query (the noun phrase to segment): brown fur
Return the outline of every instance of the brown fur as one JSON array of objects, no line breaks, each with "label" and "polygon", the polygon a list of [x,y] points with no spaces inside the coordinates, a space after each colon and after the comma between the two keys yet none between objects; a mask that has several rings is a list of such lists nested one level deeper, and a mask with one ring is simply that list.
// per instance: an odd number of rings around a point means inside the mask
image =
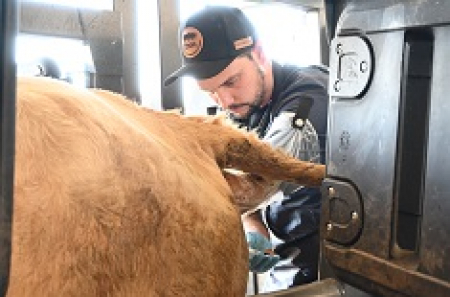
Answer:
[{"label": "brown fur", "polygon": [[[261,200],[259,196],[276,180],[292,180],[304,184],[319,185],[324,174],[324,167],[294,160],[270,148],[255,137],[223,124],[221,120],[190,119],[176,114],[152,111],[139,107],[111,92],[79,90],[65,83],[43,78],[29,78],[18,80],[17,101],[16,157],[12,261],[8,296],[244,296],[248,269],[248,252],[237,207],[240,201],[247,207],[256,205]],[[240,177],[221,170],[232,167],[249,173]],[[255,191],[242,191],[246,187]]]}]

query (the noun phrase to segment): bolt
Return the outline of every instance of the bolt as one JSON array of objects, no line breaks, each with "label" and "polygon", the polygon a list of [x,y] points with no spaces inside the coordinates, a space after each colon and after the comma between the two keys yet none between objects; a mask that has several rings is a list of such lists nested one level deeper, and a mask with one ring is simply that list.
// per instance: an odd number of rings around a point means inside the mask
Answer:
[{"label": "bolt", "polygon": [[333,229],[333,225],[330,223],[329,223],[326,225],[327,231],[331,231]]},{"label": "bolt", "polygon": [[333,187],[329,187],[328,189],[328,193],[329,197],[334,197],[336,192],[334,188]]},{"label": "bolt", "polygon": [[357,212],[352,212],[351,216],[352,220],[356,220],[359,219],[359,216]]}]

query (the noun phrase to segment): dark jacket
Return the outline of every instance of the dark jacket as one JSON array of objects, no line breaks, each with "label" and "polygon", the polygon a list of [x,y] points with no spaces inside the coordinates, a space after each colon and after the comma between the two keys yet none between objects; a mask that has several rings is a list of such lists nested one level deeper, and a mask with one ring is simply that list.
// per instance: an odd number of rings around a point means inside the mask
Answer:
[{"label": "dark jacket", "polygon": [[[317,133],[320,150],[319,163],[325,163],[325,153],[327,122],[328,96],[327,90],[328,84],[328,70],[322,67],[314,66],[302,68],[294,66],[283,66],[274,62],[273,66],[274,80],[274,90],[270,101],[266,106],[256,109],[247,119],[238,121],[249,130],[256,130],[260,138],[264,138],[271,133],[271,127],[274,120],[284,112],[298,112],[309,120]],[[291,285],[297,285],[311,282],[317,279],[319,254],[319,225],[321,198],[320,190],[315,188],[298,187],[285,194],[283,199],[272,202],[263,213],[267,224],[272,233],[285,242],[277,246],[275,251],[283,257],[288,257],[294,250],[302,250],[291,262],[300,269]],[[284,268],[275,266],[274,271]],[[286,129],[297,129],[293,126]],[[313,104],[304,104],[308,101]],[[298,110],[304,108],[309,110]]]}]

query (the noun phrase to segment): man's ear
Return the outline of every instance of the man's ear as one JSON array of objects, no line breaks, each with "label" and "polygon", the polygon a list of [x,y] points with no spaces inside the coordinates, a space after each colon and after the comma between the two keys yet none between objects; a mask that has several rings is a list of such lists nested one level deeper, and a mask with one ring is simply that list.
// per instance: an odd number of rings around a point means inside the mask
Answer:
[{"label": "man's ear", "polygon": [[263,72],[269,65],[270,67],[270,61],[267,57],[262,46],[261,42],[258,41],[255,45],[253,49],[252,48],[252,53],[253,57],[258,64],[262,68]]}]

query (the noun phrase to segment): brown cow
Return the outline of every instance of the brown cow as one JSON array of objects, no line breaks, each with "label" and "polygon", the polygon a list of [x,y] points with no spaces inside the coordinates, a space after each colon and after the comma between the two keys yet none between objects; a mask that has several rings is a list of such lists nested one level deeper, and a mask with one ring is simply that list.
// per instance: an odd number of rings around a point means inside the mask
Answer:
[{"label": "brown cow", "polygon": [[[248,250],[243,233],[238,205],[248,208],[261,201],[253,198],[263,193],[274,180],[290,180],[307,185],[319,185],[324,174],[324,167],[292,159],[262,143],[255,137],[216,120],[188,118],[172,113],[151,111],[140,107],[113,93],[78,89],[63,82],[44,78],[22,78],[18,80],[17,107],[15,189],[12,261],[8,296],[240,296],[244,296],[248,271]],[[245,176],[222,171],[225,168],[234,168],[250,173]]]}]

